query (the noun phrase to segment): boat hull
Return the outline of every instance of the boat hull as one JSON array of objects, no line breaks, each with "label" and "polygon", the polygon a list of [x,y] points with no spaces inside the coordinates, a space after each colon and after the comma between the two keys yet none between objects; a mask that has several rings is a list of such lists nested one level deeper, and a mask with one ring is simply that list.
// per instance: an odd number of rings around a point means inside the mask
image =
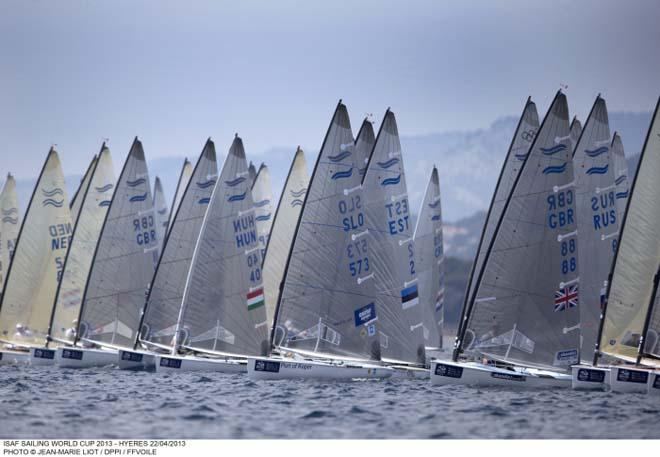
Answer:
[{"label": "boat hull", "polygon": [[648,394],[651,395],[660,396],[660,371],[654,371],[651,375],[649,379],[648,386]]},{"label": "boat hull", "polygon": [[247,372],[246,361],[242,359],[231,360],[206,358],[186,356],[169,356],[155,355],[155,371],[160,373],[165,372],[195,371],[210,372],[217,372],[230,374],[243,373]]},{"label": "boat hull", "polygon": [[49,348],[30,348],[30,357],[29,361],[31,366],[51,366],[55,365],[56,350]]},{"label": "boat hull", "polygon": [[[434,361],[431,365],[430,377],[432,385],[465,385],[483,387],[506,387],[518,389],[541,388],[570,387],[571,376],[557,373],[542,372],[534,373],[523,371],[513,371],[480,364],[439,361]],[[543,375],[539,373],[548,373]]]},{"label": "boat hull", "polygon": [[399,366],[389,365],[393,370],[391,378],[394,379],[417,379],[426,380],[430,379],[430,372],[428,368],[411,367],[403,366]]},{"label": "boat hull", "polygon": [[355,379],[388,378],[393,375],[394,370],[390,367],[359,363],[343,364],[328,362],[302,360],[304,361],[290,360],[292,361],[276,358],[248,358],[248,375],[250,379],[259,380],[304,379],[327,380],[339,380],[346,381]]},{"label": "boat hull", "polygon": [[117,363],[119,368],[125,370],[148,371],[156,371],[156,354],[139,351],[119,350],[118,352]]},{"label": "boat hull", "polygon": [[647,369],[633,368],[625,366],[611,366],[610,385],[611,390],[615,392],[630,393],[647,393],[652,371]]},{"label": "boat hull", "polygon": [[118,364],[117,363],[118,352],[114,350],[97,349],[73,347],[58,347],[56,353],[56,363],[59,367],[66,368],[81,368],[100,367]]},{"label": "boat hull", "polygon": [[571,367],[572,373],[572,388],[575,390],[609,390],[610,378],[611,371],[610,368],[602,367],[596,367],[584,365],[575,365]]},{"label": "boat hull", "polygon": [[30,360],[30,354],[27,352],[6,350],[2,350],[0,353],[0,365],[26,364],[28,364]]}]

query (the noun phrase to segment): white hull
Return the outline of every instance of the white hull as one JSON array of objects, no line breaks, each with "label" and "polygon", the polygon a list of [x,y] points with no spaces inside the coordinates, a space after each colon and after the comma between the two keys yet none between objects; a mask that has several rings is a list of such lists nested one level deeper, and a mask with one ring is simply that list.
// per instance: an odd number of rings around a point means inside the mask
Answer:
[{"label": "white hull", "polygon": [[626,366],[611,366],[610,384],[611,390],[615,392],[630,393],[647,393],[649,380],[652,376],[652,370],[647,369],[633,368]]},{"label": "white hull", "polygon": [[28,352],[5,350],[0,350],[0,365],[24,364],[28,364],[30,360],[30,355]]},{"label": "white hull", "polygon": [[575,390],[609,390],[611,369],[607,367],[597,367],[585,365],[574,365],[571,367],[572,371],[572,388]]},{"label": "white hull", "polygon": [[140,351],[119,350],[118,352],[117,363],[119,368],[125,370],[138,370],[155,371],[156,367],[156,354]]},{"label": "white hull", "polygon": [[97,349],[74,347],[58,347],[56,353],[56,362],[59,367],[66,368],[81,368],[100,367],[118,364],[117,363],[118,352],[116,350],[104,349]]},{"label": "white hull", "polygon": [[55,360],[56,350],[51,348],[30,348],[30,357],[29,361],[31,366],[51,366],[55,365]]},{"label": "white hull", "polygon": [[305,379],[326,380],[351,380],[355,379],[388,378],[392,376],[394,370],[390,367],[353,362],[331,362],[304,360],[287,360],[279,358],[248,358],[248,375],[250,379],[255,380]]},{"label": "white hull", "polygon": [[428,368],[411,367],[390,365],[393,370],[391,378],[394,379],[419,379],[426,380],[430,379],[430,372]]},{"label": "white hull", "polygon": [[518,389],[539,388],[570,387],[571,375],[556,373],[538,370],[519,370],[513,371],[475,363],[446,362],[434,361],[431,365],[431,384],[436,385],[466,385],[484,387],[509,387]]},{"label": "white hull", "polygon": [[652,373],[649,379],[648,386],[648,393],[649,395],[653,395],[660,396],[660,371],[657,371]]},{"label": "white hull", "polygon": [[207,372],[216,372],[232,374],[239,373],[244,373],[247,371],[245,359],[217,359],[187,356],[169,356],[155,355],[155,368],[156,372],[204,371]]}]

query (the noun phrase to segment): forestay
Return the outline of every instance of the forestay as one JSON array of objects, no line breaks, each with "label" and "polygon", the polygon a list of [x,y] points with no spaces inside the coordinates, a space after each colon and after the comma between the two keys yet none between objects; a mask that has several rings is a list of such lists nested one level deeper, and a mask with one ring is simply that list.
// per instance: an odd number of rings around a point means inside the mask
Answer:
[{"label": "forestay", "polygon": [[261,250],[259,252],[263,260],[270,235],[273,220],[272,193],[270,174],[268,168],[265,164],[261,164],[253,183],[251,189],[255,210],[255,219],[257,232],[257,236]]},{"label": "forestay", "polygon": [[461,347],[477,351],[489,357],[527,366],[536,366],[553,369],[566,368],[578,361],[579,331],[578,293],[579,289],[577,235],[574,204],[575,194],[566,97],[560,91],[554,99],[525,160],[506,203],[482,268],[477,279],[476,292],[470,302],[467,324],[459,337]]},{"label": "forestay", "polygon": [[8,272],[0,310],[0,340],[17,345],[31,346],[42,345],[45,341],[58,282],[60,278],[72,231],[70,213],[65,184],[58,155],[54,148],[51,148],[37,181],[19,233],[13,258]]},{"label": "forestay", "polygon": [[286,268],[284,283],[276,313],[276,327],[273,333],[273,342],[281,348],[308,351],[331,358],[380,359],[380,344],[376,324],[380,317],[375,302],[375,291],[370,256],[372,244],[365,227],[365,201],[362,193],[359,169],[364,165],[357,156],[349,118],[345,105],[339,102],[327,132],[314,168]]},{"label": "forestay", "polygon": [[163,251],[158,264],[145,308],[140,338],[144,342],[170,348],[174,346],[174,337],[183,302],[183,294],[194,251],[217,178],[217,170],[216,153],[214,143],[209,139],[203,148],[187,186],[183,191],[181,202],[176,212],[172,216],[172,225],[163,247]]},{"label": "forestay", "polygon": [[96,166],[97,159],[98,159],[97,155],[94,155],[83,177],[80,182],[79,186],[70,202],[71,221],[75,222],[78,218],[79,213],[81,209],[84,198],[83,198],[85,190],[89,187],[89,182],[91,181],[92,173]]},{"label": "forestay", "polygon": [[251,194],[248,170],[242,141],[237,135],[232,144],[213,192],[194,254],[184,294],[183,316],[181,326],[183,346],[196,351],[237,355],[266,355],[268,351],[268,330],[261,273],[261,258],[255,219],[255,211]]},{"label": "forestay", "polygon": [[159,248],[148,171],[141,142],[135,138],[121,173],[101,231],[84,295],[76,341],[81,339],[105,345],[133,347],[142,309],[150,281],[154,273],[153,252]]},{"label": "forestay", "polygon": [[611,146],[611,152],[613,156],[613,161],[616,190],[616,204],[619,223],[621,224],[624,219],[629,193],[629,183],[628,176],[629,172],[622,141],[620,135],[615,132]]},{"label": "forestay", "polygon": [[193,174],[193,168],[190,162],[186,158],[182,167],[177,186],[175,194],[170,211],[169,215],[170,217],[168,221],[168,232],[172,225],[174,217],[177,212],[185,191],[186,191],[189,182]]},{"label": "forestay", "polygon": [[167,233],[169,217],[169,209],[166,198],[165,198],[160,178],[157,176],[155,179],[153,203],[155,213],[156,233],[159,249],[155,252],[154,261],[156,264]]},{"label": "forestay", "polygon": [[0,194],[0,300],[1,300],[5,279],[15,248],[21,222],[21,218],[16,190],[16,183],[14,177],[10,174],[8,174],[1,193]]},{"label": "forestay", "polygon": [[434,165],[419,214],[414,235],[416,267],[419,280],[419,296],[422,309],[423,325],[423,333],[426,349],[438,349],[443,347],[443,336],[445,273],[443,243],[442,218],[439,179],[437,169]]}]

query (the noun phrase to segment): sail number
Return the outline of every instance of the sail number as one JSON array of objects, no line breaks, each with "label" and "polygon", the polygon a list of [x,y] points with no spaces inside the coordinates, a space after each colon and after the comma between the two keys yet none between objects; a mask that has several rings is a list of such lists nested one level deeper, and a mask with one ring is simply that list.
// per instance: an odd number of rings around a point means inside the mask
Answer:
[{"label": "sail number", "polygon": [[[60,224],[50,225],[48,230],[51,237],[51,251],[62,250],[66,251],[71,241],[72,227],[70,222],[65,224]],[[61,278],[64,266],[64,257],[59,256],[54,258],[56,269],[56,281],[59,282]]]},{"label": "sail number", "polygon": [[364,226],[364,215],[361,210],[362,208],[360,196],[356,196],[346,200],[339,200],[338,205],[339,212],[342,216],[342,224],[343,230],[347,232],[353,230],[355,230]]},{"label": "sail number", "polygon": [[347,257],[352,260],[349,263],[349,271],[353,277],[363,272],[368,272],[370,268],[369,263],[369,259],[367,255],[368,244],[366,239],[362,239],[349,243],[346,248]]},{"label": "sail number", "polygon": [[409,227],[409,213],[408,200],[404,198],[399,201],[387,204],[385,206],[388,212],[388,228],[390,235],[394,235],[408,231]]},{"label": "sail number", "polygon": [[617,222],[617,215],[615,205],[615,194],[613,191],[606,194],[601,194],[599,197],[595,196],[591,198],[591,208],[593,212],[593,227],[595,231],[599,230]]},{"label": "sail number", "polygon": [[261,281],[261,265],[260,256],[256,253],[252,253],[247,256],[247,264],[250,271],[250,281],[253,283],[257,283]]},{"label": "sail number", "polygon": [[144,216],[139,218],[133,219],[134,232],[136,232],[136,241],[138,245],[148,245],[154,243],[156,240],[156,232],[154,226],[154,219],[152,215]]},{"label": "sail number", "polygon": [[574,211],[572,207],[574,199],[573,192],[572,190],[568,190],[550,194],[547,198],[548,208],[548,217],[547,219],[549,228],[553,229],[570,225],[574,223]]}]

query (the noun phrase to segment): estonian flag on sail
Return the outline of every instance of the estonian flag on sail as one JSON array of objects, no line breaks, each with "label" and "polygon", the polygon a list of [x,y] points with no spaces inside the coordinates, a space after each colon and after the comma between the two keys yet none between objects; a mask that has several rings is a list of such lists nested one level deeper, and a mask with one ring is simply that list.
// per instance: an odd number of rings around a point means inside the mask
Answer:
[{"label": "estonian flag on sail", "polygon": [[418,292],[418,288],[416,284],[414,284],[401,290],[401,294],[402,308],[406,309],[416,305],[419,303]]},{"label": "estonian flag on sail", "polygon": [[252,310],[264,305],[265,301],[264,302],[264,297],[263,288],[259,288],[247,294],[247,304],[248,310]]}]

